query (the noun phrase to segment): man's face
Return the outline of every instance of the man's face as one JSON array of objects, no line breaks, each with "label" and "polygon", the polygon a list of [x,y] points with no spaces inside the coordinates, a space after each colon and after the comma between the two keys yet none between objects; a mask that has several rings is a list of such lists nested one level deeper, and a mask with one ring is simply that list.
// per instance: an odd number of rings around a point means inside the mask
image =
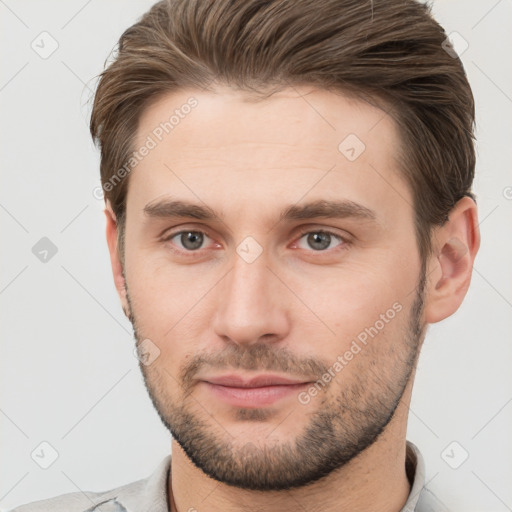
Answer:
[{"label": "man's face", "polygon": [[[125,274],[129,306],[137,340],[150,356],[141,366],[148,390],[162,421],[191,460],[212,478],[247,489],[286,489],[313,481],[340,467],[373,443],[392,417],[411,374],[423,332],[421,264],[414,233],[413,199],[396,163],[398,136],[394,122],[378,108],[325,91],[299,87],[288,89],[261,102],[249,102],[243,94],[221,89],[217,94],[184,90],[161,98],[143,113],[137,134],[136,150],[152,139],[157,142],[131,173],[126,209]],[[183,115],[167,135],[160,127],[178,108]],[[183,217],[167,203],[176,201],[197,207]],[[198,102],[194,108],[180,109],[192,95]],[[332,202],[348,204],[337,210],[328,206]],[[213,212],[211,219],[203,215],[199,209]]]}]

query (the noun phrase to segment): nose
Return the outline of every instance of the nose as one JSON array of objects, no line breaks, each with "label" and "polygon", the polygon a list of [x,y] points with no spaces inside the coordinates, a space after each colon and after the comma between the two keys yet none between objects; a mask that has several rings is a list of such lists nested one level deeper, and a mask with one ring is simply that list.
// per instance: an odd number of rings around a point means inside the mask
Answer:
[{"label": "nose", "polygon": [[227,341],[241,345],[251,345],[259,343],[274,343],[285,338],[290,329],[289,316],[284,285],[268,267],[268,260],[264,252],[254,261],[250,263],[235,253],[233,267],[217,289],[218,294],[216,298],[218,306],[214,315],[213,328],[217,335]]}]

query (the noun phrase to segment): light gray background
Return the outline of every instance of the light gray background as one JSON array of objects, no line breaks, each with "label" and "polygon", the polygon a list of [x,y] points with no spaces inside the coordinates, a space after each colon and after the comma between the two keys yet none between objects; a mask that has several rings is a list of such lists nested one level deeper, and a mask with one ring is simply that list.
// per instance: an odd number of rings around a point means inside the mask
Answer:
[{"label": "light gray background", "polygon": [[[25,502],[79,490],[104,490],[147,476],[170,450],[170,437],[150,405],[132,349],[131,327],[122,313],[112,280],[104,234],[103,203],[92,195],[99,183],[99,160],[88,134],[90,88],[122,31],[150,7],[152,1],[118,0],[28,1],[0,0],[0,72],[1,154],[0,218],[2,238],[0,272],[1,333],[2,337],[0,427],[1,432],[0,507],[5,510]],[[462,57],[477,101],[478,166],[475,184],[483,242],[476,260],[473,279],[467,298],[455,316],[430,327],[417,374],[407,437],[418,445],[425,456],[430,486],[450,509],[469,511],[512,511],[512,377],[511,373],[512,283],[512,184],[511,165],[512,85],[511,44],[512,1],[436,0],[433,11],[448,33],[456,31],[470,44]],[[59,248],[57,254],[44,264],[32,252],[33,245],[46,236]],[[58,452],[58,459],[47,469],[42,469],[30,456],[35,448],[41,462],[52,454],[39,444],[45,440]],[[51,40],[40,35],[45,30],[58,42],[58,49],[45,60],[32,49],[31,43],[50,50]],[[457,469],[450,468],[462,460],[466,451],[470,457]]]}]

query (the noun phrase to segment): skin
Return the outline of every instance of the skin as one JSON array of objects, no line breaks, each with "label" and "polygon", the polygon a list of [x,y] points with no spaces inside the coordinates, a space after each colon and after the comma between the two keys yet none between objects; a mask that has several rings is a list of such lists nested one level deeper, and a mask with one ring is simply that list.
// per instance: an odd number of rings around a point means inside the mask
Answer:
[{"label": "skin", "polygon": [[[131,172],[127,198],[124,269],[118,253],[116,217],[107,201],[107,238],[115,283],[123,308],[133,323],[138,343],[148,338],[160,354],[150,365],[141,365],[148,391],[165,425],[180,431],[202,454],[207,467],[200,468],[174,438],[172,442],[172,462],[169,495],[174,510],[237,511],[241,510],[296,511],[299,503],[304,510],[399,511],[411,490],[405,472],[405,435],[416,360],[428,324],[441,321],[457,311],[469,287],[473,262],[480,244],[476,204],[468,197],[459,200],[446,224],[434,230],[434,255],[426,261],[424,291],[419,288],[422,266],[415,237],[412,195],[395,162],[401,143],[394,121],[380,110],[360,101],[308,86],[288,88],[259,103],[249,102],[246,95],[220,86],[215,93],[195,90],[171,92],[148,107],[141,117],[135,147],[140,147],[155,128],[192,95],[199,103]],[[305,405],[295,392],[264,408],[236,407],[219,399],[201,380],[230,372],[249,377],[267,372],[314,382],[350,348],[353,340],[395,304],[402,309]],[[310,473],[308,485],[285,486],[293,480],[286,468],[295,467],[302,477],[313,468],[315,448],[310,443],[294,451],[309,427],[331,412],[333,446],[347,447],[344,460],[315,480]],[[311,201],[348,199],[374,211],[376,220],[324,217],[301,220],[279,220],[282,209]],[[170,197],[212,208],[218,216],[211,220],[153,217],[144,214],[144,207]],[[350,162],[337,148],[348,134],[355,134],[367,146],[357,159]],[[275,482],[282,477],[281,490],[256,490],[246,485],[267,472]],[[235,251],[250,236],[259,244],[241,248],[261,247],[262,253],[250,264]],[[206,235],[199,249],[187,251],[179,231],[201,231]],[[322,229],[344,238],[331,237],[326,249],[319,250],[308,235]],[[383,428],[351,448],[349,440],[376,426]],[[234,474],[247,481],[235,484],[227,480]],[[206,450],[217,446],[217,457]]]}]

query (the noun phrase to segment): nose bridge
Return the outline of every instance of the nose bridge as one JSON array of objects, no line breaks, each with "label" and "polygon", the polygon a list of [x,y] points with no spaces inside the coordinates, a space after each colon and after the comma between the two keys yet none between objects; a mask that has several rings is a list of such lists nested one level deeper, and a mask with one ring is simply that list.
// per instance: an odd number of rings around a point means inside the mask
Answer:
[{"label": "nose bridge", "polygon": [[229,293],[239,306],[257,307],[257,303],[262,302],[257,299],[262,298],[270,299],[270,297],[265,297],[266,294],[271,295],[271,286],[270,279],[272,275],[268,268],[268,262],[266,256],[260,256],[251,263],[238,255],[234,260],[233,267],[228,280],[229,286]]},{"label": "nose bridge", "polygon": [[280,300],[280,293],[278,280],[268,268],[269,262],[267,254],[262,253],[252,261],[237,253],[234,257],[232,268],[222,285],[215,316],[214,329],[218,335],[239,344],[248,344],[257,343],[262,336],[272,336],[276,339],[282,338],[285,334],[288,327],[287,312],[282,300]]}]

